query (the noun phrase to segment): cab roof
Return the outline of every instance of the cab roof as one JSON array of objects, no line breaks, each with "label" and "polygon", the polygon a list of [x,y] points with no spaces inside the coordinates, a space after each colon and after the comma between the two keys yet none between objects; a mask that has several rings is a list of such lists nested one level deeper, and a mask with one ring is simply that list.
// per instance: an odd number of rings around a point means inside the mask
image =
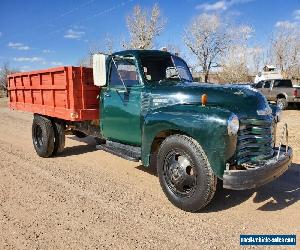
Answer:
[{"label": "cab roof", "polygon": [[113,56],[116,55],[123,56],[128,55],[132,55],[136,57],[144,56],[159,55],[170,56],[171,54],[171,53],[167,51],[157,50],[140,50],[134,49],[136,50],[125,50],[116,52],[112,54]]}]

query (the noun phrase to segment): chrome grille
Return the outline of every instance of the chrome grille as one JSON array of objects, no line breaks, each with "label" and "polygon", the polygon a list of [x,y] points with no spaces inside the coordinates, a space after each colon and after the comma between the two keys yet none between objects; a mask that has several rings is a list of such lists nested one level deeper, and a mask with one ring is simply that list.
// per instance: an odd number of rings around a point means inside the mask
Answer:
[{"label": "chrome grille", "polygon": [[271,158],[274,154],[273,147],[274,142],[273,135],[275,131],[272,121],[268,120],[252,119],[240,119],[240,128],[238,132],[237,148],[236,153],[236,159],[238,165],[249,162],[256,162],[267,159]]}]

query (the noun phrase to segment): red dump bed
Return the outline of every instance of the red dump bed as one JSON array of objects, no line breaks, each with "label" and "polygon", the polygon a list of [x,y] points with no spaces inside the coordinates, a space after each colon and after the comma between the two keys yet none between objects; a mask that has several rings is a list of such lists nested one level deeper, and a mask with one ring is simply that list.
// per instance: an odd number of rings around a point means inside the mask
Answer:
[{"label": "red dump bed", "polygon": [[8,77],[9,97],[9,108],[14,109],[21,110],[59,118],[66,120],[75,121],[90,120],[99,119],[99,103],[97,96],[99,93],[99,87],[93,85],[93,72],[91,68],[67,66],[50,69],[13,74]]}]

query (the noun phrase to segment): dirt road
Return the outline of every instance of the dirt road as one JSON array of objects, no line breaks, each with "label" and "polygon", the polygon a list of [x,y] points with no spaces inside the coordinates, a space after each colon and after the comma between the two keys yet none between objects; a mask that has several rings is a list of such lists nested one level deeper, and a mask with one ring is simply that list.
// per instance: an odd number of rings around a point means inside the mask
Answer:
[{"label": "dirt road", "polygon": [[32,115],[22,112],[10,111],[6,108],[5,99],[0,100],[0,249],[72,249],[103,248],[124,249],[141,248],[164,249],[239,249],[239,234],[297,234],[298,248],[300,240],[300,128],[300,111],[293,110],[285,111],[283,120],[287,121],[290,127],[291,143],[295,150],[294,164],[285,175],[272,183],[256,190],[244,191],[232,191],[220,189],[209,207],[204,211],[192,214],[181,211],[169,203],[160,188],[158,179],[153,172],[146,170],[138,163],[133,163],[97,150],[93,139],[79,140],[73,136],[68,136],[64,153],[58,157],[46,159],[39,158],[34,151],[31,140],[31,127]]}]

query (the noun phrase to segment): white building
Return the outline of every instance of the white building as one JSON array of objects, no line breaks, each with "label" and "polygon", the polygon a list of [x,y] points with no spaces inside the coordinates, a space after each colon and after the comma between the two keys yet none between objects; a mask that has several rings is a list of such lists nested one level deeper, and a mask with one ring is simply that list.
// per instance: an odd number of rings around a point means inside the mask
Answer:
[{"label": "white building", "polygon": [[256,83],[263,80],[274,79],[282,79],[283,77],[280,71],[273,65],[265,65],[262,72],[259,72],[258,75],[255,76],[255,78],[254,82]]}]

